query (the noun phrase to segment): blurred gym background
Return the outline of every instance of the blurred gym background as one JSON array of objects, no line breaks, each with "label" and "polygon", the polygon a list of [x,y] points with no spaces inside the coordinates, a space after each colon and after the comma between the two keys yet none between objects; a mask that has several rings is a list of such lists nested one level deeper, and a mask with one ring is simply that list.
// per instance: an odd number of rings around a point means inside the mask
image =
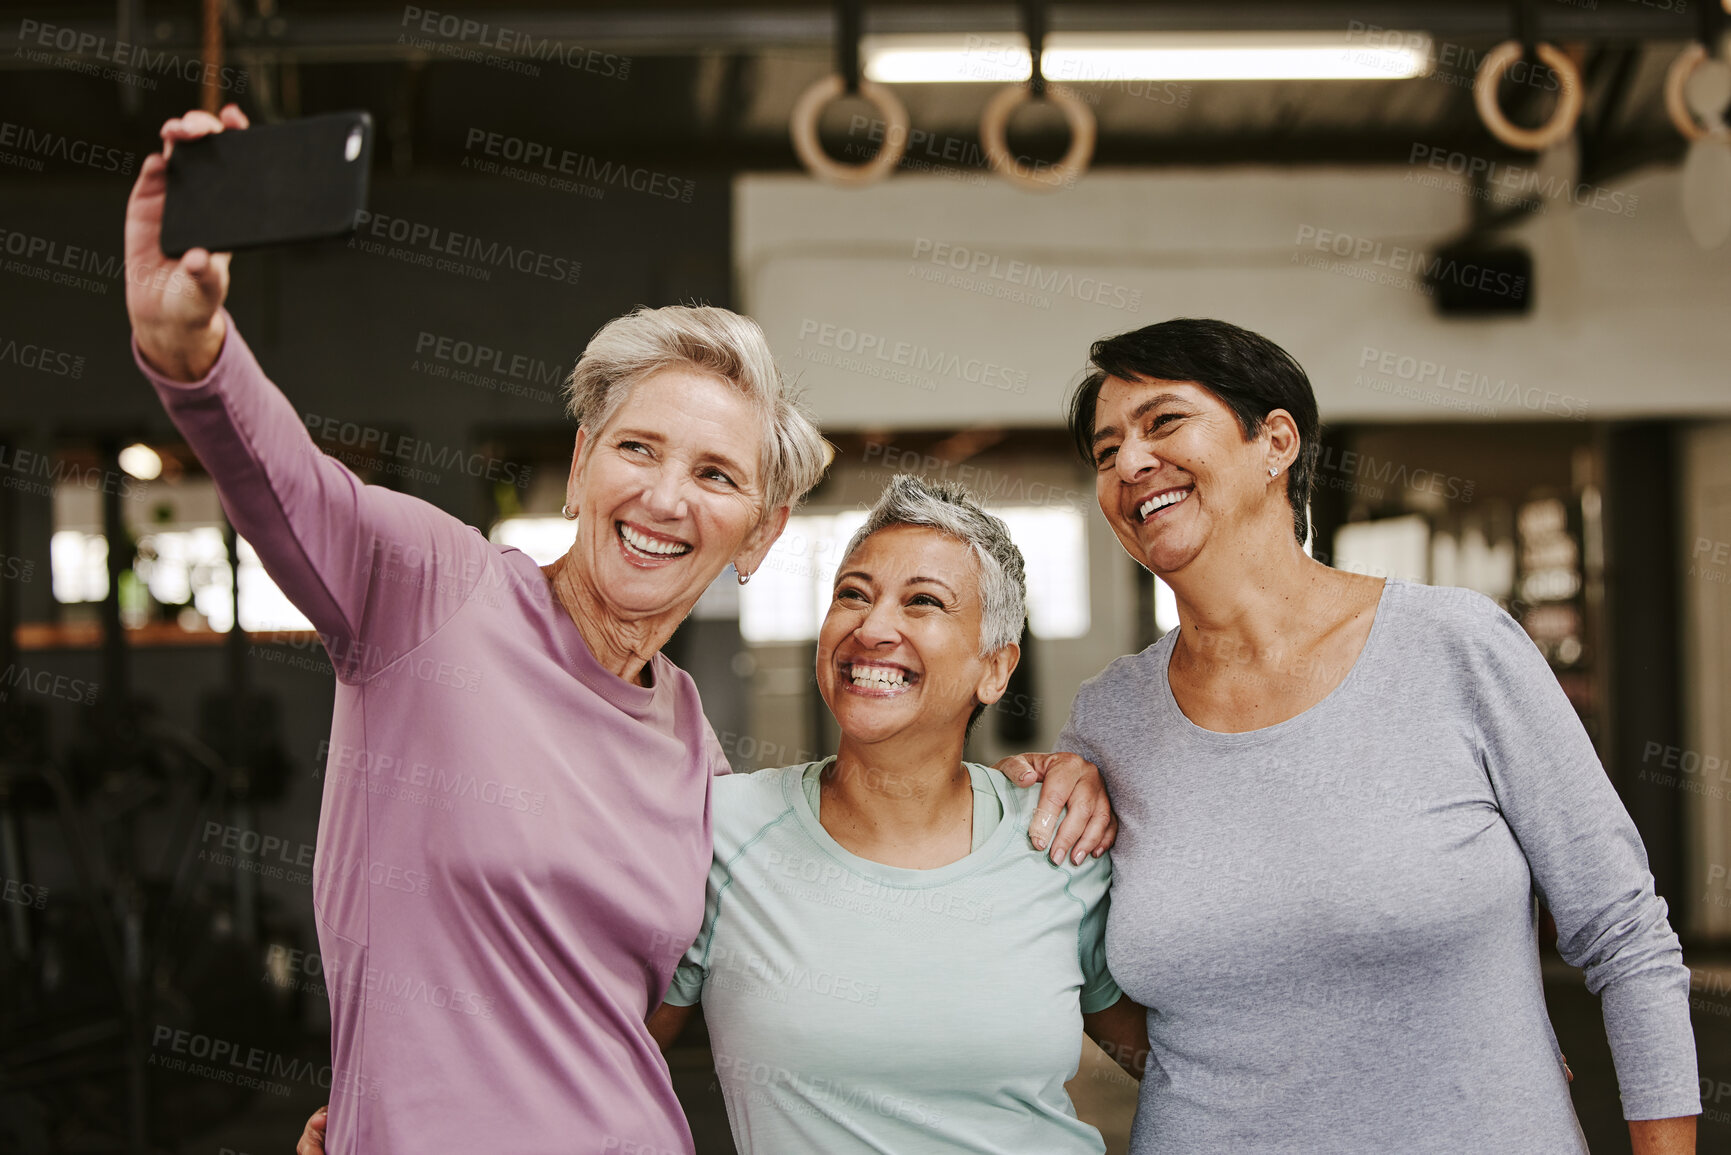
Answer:
[{"label": "blurred gym background", "polygon": [[[1112,540],[1061,429],[1061,401],[1094,339],[1177,315],[1220,317],[1269,335],[1308,368],[1323,408],[1311,552],[1341,567],[1477,588],[1506,604],[1548,655],[1643,836],[1691,966],[1704,1098],[1701,1151],[1731,1150],[1731,251],[1730,85],[1721,0],[1421,0],[874,4],[325,0],[44,0],[0,4],[0,1103],[0,1152],[287,1152],[328,1084],[328,1016],[308,884],[334,681],[319,642],[226,524],[212,487],[130,362],[119,235],[125,196],[162,120],[209,101],[235,101],[257,122],[365,108],[376,124],[370,217],[355,240],[238,256],[230,306],[249,341],[325,447],[369,481],[407,491],[545,559],[569,544],[558,510],[573,437],[560,383],[593,330],[633,305],[704,301],[750,312],[807,394],[839,455],[753,584],[719,583],[673,642],[737,770],[801,761],[828,751],[834,736],[812,680],[813,638],[838,549],[886,478],[903,470],[966,481],[1005,515],[1031,563],[1032,631],[1015,685],[975,738],[977,759],[1052,743],[1079,681],[1175,624],[1170,596]],[[1547,989],[1593,1150],[1628,1150],[1596,1000],[1545,944]],[[733,1150],[700,1031],[672,1060],[703,1153]],[[1122,1151],[1135,1091],[1094,1053],[1072,1087],[1079,1107]],[[246,1085],[168,1063],[163,1031],[200,1036],[215,1054],[264,1050],[278,1075]],[[1030,43],[1058,97],[1010,106],[1031,76]]]}]

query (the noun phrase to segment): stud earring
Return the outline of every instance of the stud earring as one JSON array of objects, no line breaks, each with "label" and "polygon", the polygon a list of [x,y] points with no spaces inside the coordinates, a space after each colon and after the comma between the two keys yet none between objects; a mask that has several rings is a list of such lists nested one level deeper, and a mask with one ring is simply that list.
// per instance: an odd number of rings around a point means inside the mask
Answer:
[{"label": "stud earring", "polygon": [[571,509],[568,503],[561,507],[561,514],[567,520],[576,520],[577,514]]},{"label": "stud earring", "polygon": [[1276,477],[1278,473],[1278,468],[1270,465],[1269,472],[1270,479]]}]

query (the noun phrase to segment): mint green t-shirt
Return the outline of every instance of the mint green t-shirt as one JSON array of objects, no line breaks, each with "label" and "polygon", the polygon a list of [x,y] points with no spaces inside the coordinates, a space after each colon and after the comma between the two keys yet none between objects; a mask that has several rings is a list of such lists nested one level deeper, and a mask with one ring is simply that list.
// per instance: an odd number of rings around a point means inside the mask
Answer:
[{"label": "mint green t-shirt", "polygon": [[959,861],[926,871],[872,863],[843,849],[821,826],[813,801],[824,762],[721,777],[713,783],[714,857],[702,930],[675,974],[665,1001],[682,1006],[701,1000],[736,1146],[743,1155],[964,1152],[998,1155],[1099,1155],[1105,1149],[1097,1130],[1077,1120],[1064,1085],[1078,1070],[1083,1015],[1111,1006],[1121,995],[1106,967],[1104,941],[1111,867],[1107,855],[1078,866],[1054,864],[1026,840],[1039,791],[1016,789],[997,771],[968,763],[975,791],[975,849]]}]

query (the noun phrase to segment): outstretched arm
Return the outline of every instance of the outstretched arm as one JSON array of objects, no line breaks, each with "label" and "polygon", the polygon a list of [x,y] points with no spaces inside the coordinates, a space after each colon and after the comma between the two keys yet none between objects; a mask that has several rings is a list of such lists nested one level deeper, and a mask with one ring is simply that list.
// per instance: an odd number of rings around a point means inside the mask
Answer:
[{"label": "outstretched arm", "polygon": [[1003,759],[994,767],[1016,784],[1027,789],[1039,785],[1043,793],[1028,830],[1034,848],[1044,850],[1050,845],[1052,862],[1060,862],[1068,855],[1073,863],[1080,864],[1090,853],[1097,858],[1113,846],[1119,828],[1097,766],[1073,753],[1023,753]]},{"label": "outstretched arm", "polygon": [[161,130],[164,151],[146,158],[127,204],[125,224],[126,288],[136,359],[172,418],[215,481],[230,520],[255,549],[274,580],[317,628],[341,677],[358,679],[416,646],[460,608],[494,556],[471,527],[423,501],[376,486],[363,485],[347,468],[322,452],[307,433],[307,421],[265,375],[222,306],[229,287],[229,255],[194,248],[179,258],[167,258],[160,249],[168,157],[174,148],[211,133],[246,130],[246,118],[231,105],[219,118],[197,111],[167,122]]}]

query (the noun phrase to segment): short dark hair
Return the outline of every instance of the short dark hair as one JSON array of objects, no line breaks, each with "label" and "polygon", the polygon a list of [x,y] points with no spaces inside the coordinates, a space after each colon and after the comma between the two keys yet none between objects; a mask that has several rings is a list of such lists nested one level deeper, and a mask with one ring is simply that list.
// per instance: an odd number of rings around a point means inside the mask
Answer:
[{"label": "short dark hair", "polygon": [[1289,353],[1263,336],[1219,320],[1180,317],[1095,342],[1090,351],[1088,372],[1069,400],[1068,425],[1081,458],[1094,466],[1093,438],[1098,394],[1108,377],[1128,381],[1164,380],[1194,383],[1208,390],[1235,414],[1246,441],[1258,436],[1268,414],[1279,408],[1291,414],[1300,435],[1300,451],[1288,472],[1288,491],[1297,539],[1304,543],[1309,533],[1308,507],[1321,428],[1316,399],[1306,373]]}]

